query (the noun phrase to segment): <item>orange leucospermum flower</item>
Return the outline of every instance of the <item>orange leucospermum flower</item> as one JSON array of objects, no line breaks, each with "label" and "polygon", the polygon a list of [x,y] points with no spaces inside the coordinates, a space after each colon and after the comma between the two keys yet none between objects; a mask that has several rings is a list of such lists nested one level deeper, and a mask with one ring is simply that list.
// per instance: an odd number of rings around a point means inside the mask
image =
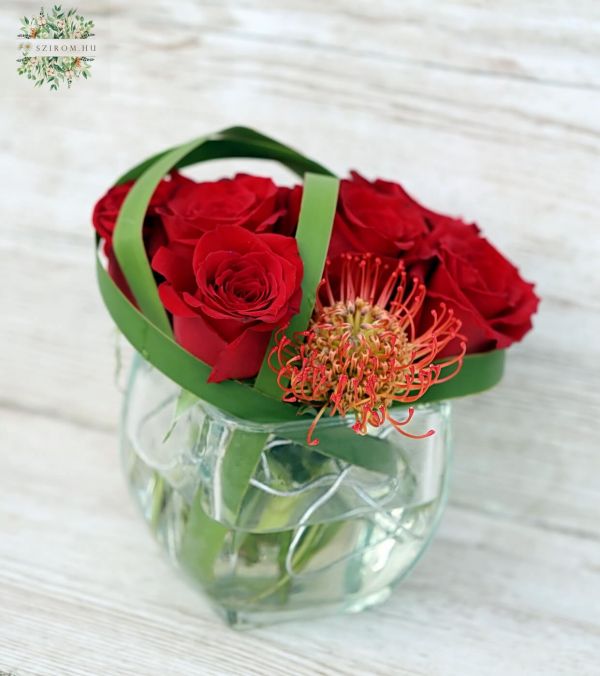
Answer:
[{"label": "orange leucospermum flower", "polygon": [[[432,385],[451,379],[460,369],[465,351],[465,343],[459,333],[460,322],[443,303],[433,311],[429,328],[417,334],[415,319],[423,303],[426,291],[425,286],[416,278],[408,280],[402,261],[391,265],[369,254],[346,254],[341,257],[341,272],[334,281],[329,260],[321,287],[309,329],[290,338],[281,330],[269,358],[271,367],[277,374],[284,401],[302,403],[319,409],[308,433],[309,445],[318,445],[318,439],[311,439],[317,423],[326,412],[331,416],[351,413],[355,415],[354,432],[366,434],[368,425],[380,426],[387,420],[401,433],[413,439],[433,435],[433,429],[422,435],[412,435],[403,429],[413,417],[414,409],[409,407],[407,419],[399,421],[392,417],[390,409],[395,403],[415,403]],[[453,341],[459,342],[458,354],[440,361],[437,357]],[[445,369],[455,366],[449,375]]]}]

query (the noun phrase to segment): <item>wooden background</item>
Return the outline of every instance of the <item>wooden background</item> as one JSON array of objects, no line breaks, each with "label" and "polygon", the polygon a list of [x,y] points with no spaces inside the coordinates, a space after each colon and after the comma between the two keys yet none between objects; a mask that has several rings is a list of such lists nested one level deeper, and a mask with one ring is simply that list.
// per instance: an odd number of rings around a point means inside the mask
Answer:
[{"label": "wooden background", "polygon": [[[103,50],[93,68],[93,79],[60,92],[36,90],[15,72],[13,37],[21,14],[37,10],[40,3],[3,0],[1,7],[0,264],[0,671],[19,675],[274,674],[496,675],[598,674],[600,649],[600,180],[600,3],[591,1],[475,0],[350,2],[346,0],[167,0],[78,2],[79,11],[95,21]],[[512,350],[505,380],[496,390],[456,404],[456,459],[449,508],[431,551],[385,606],[361,615],[286,625],[239,635],[227,629],[166,563],[129,500],[119,467],[116,430],[121,395],[114,384],[114,331],[95,286],[90,221],[91,204],[120,172],[156,150],[235,123],[255,126],[344,172],[354,166],[371,177],[397,178],[429,206],[478,221],[488,236],[536,283],[543,300],[533,334]],[[202,168],[208,176],[233,169],[232,162]]]}]

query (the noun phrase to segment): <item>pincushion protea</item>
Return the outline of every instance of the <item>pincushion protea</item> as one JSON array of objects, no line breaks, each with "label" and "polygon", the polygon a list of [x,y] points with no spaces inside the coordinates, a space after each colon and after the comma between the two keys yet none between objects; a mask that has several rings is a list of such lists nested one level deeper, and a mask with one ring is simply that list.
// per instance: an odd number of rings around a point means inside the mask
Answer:
[{"label": "pincushion protea", "polygon": [[[270,366],[277,374],[284,401],[302,403],[319,409],[308,433],[308,443],[314,447],[319,441],[312,438],[317,423],[327,411],[329,415],[353,413],[356,420],[352,429],[359,434],[366,434],[368,425],[378,427],[387,420],[401,433],[410,438],[423,438],[434,434],[434,429],[422,435],[412,435],[402,428],[413,418],[414,408],[409,408],[406,420],[396,420],[389,411],[394,403],[414,403],[433,385],[450,379],[460,370],[466,347],[459,330],[461,323],[444,303],[432,313],[431,325],[423,333],[417,333],[416,318],[425,298],[426,288],[416,277],[408,282],[402,261],[391,265],[370,254],[342,254],[340,276],[334,280],[331,261],[328,262],[309,329],[289,337],[282,330],[270,355]],[[458,354],[442,360],[437,357],[456,338],[459,342]],[[454,365],[451,374],[442,375],[442,370]]]}]

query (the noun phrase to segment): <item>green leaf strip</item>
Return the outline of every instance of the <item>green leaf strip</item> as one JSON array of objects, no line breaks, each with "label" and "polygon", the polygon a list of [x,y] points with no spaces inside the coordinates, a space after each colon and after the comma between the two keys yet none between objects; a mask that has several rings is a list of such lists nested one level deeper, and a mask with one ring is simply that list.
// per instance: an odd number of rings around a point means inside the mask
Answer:
[{"label": "green leaf strip", "polygon": [[[499,383],[504,373],[506,350],[495,350],[482,353],[467,354],[463,359],[462,367],[456,376],[445,382],[433,386],[418,400],[418,404],[438,401],[470,395],[489,389]],[[441,376],[449,375],[457,367],[453,365],[441,371]]]},{"label": "green leaf strip", "polygon": [[155,326],[168,335],[172,335],[171,327],[165,310],[160,300],[146,253],[142,233],[144,218],[153,193],[163,177],[173,169],[215,158],[244,156],[278,160],[295,172],[313,171],[331,174],[327,169],[291,149],[248,129],[242,128],[233,128],[211,136],[202,137],[159,154],[142,163],[119,179],[118,184],[128,180],[136,180],[123,203],[115,226],[113,241],[115,255],[132,292],[143,313]]},{"label": "green leaf strip", "polygon": [[[293,317],[287,332],[290,337],[295,333],[306,330],[313,312],[317,292],[323,273],[335,215],[339,185],[339,180],[332,177],[308,173],[304,177],[303,194],[296,236],[299,252],[303,262],[304,270],[302,285],[302,300],[299,312]],[[277,383],[277,376],[268,365],[270,348],[268,349],[255,383],[256,388],[275,397],[281,397],[281,390]],[[276,331],[270,344],[273,345]]]},{"label": "green leaf strip", "polygon": [[114,252],[121,269],[138,304],[144,315],[159,329],[168,336],[173,335],[168,317],[159,297],[154,278],[145,249],[142,232],[144,219],[149,203],[157,186],[170,169],[199,146],[206,140],[202,138],[173,149],[164,154],[151,164],[137,180],[127,195],[117,219],[113,237]]},{"label": "green leaf strip", "polygon": [[114,283],[98,258],[97,263],[97,276],[102,297],[113,319],[123,334],[136,350],[149,362],[180,386],[207,402],[239,418],[260,423],[273,423],[293,420],[297,419],[297,409],[289,405],[261,393],[251,386],[232,380],[217,384],[206,382],[212,368],[199,360],[180,346],[168,335],[156,328],[154,324],[131,304]]},{"label": "green leaf strip", "polygon": [[[206,590],[210,595],[211,590],[210,585],[215,576],[215,564],[220,554],[230,529],[207,514],[203,505],[204,491],[199,488],[192,503],[187,523],[183,532],[179,556],[180,563],[185,571],[194,578],[209,586]],[[221,517],[228,523],[236,523],[249,484],[269,437],[267,433],[253,432],[239,428],[233,431],[223,457],[223,466],[215,480],[221,477],[223,482],[221,489],[222,501],[219,506],[228,512]]]}]

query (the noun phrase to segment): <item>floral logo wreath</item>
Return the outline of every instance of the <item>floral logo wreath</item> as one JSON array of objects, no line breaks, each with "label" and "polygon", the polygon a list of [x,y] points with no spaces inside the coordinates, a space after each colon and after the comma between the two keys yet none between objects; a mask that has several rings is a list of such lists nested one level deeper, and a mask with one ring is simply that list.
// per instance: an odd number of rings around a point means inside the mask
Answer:
[{"label": "floral logo wreath", "polygon": [[37,16],[22,18],[20,31],[17,37],[27,41],[20,45],[22,56],[16,60],[19,64],[17,71],[19,75],[24,75],[34,82],[34,87],[40,87],[45,84],[49,85],[50,90],[58,90],[59,86],[66,83],[69,89],[74,80],[81,78],[88,79],[91,75],[90,70],[93,57],[79,55],[59,56],[48,56],[48,52],[35,49],[34,40],[84,40],[93,36],[94,22],[78,14],[76,9],[62,10],[61,5],[55,5],[50,12],[45,12],[43,6]]}]

